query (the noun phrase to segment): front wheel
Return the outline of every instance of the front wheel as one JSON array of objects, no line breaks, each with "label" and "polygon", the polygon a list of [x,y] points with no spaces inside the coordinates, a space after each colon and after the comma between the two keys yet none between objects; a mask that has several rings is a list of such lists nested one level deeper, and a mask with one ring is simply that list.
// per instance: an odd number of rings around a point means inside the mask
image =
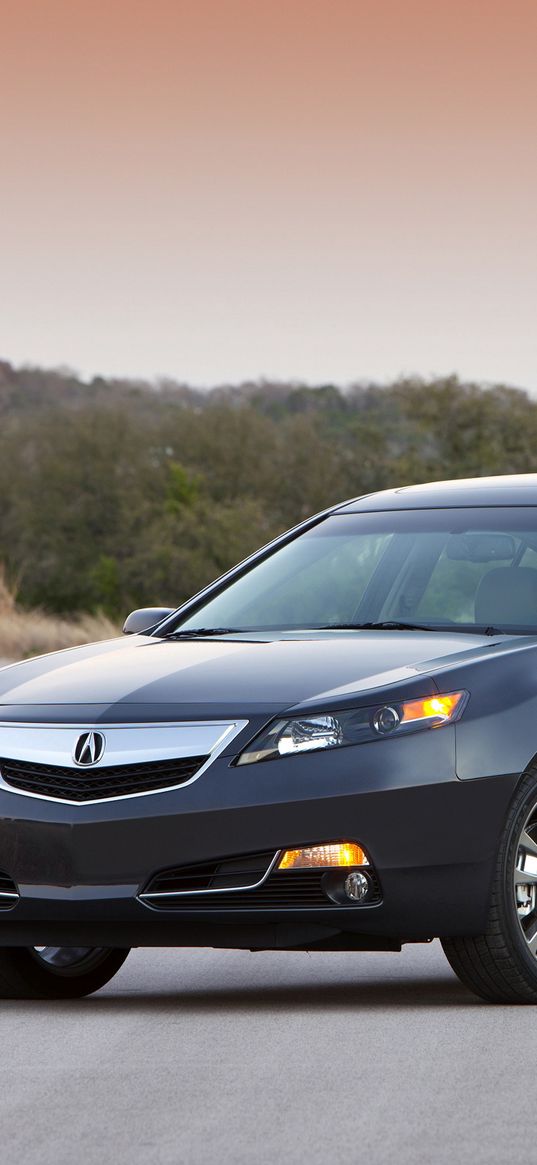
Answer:
[{"label": "front wheel", "polygon": [[441,939],[445,954],[457,976],[478,995],[489,1002],[519,1004],[537,1003],[537,765],[524,776],[513,800],[499,848],[486,930],[482,935],[468,938],[456,937]]},{"label": "front wheel", "polygon": [[43,946],[28,948],[0,948],[0,998],[39,999],[70,999],[79,998],[97,991],[113,977],[127,957],[130,949],[79,948]]}]

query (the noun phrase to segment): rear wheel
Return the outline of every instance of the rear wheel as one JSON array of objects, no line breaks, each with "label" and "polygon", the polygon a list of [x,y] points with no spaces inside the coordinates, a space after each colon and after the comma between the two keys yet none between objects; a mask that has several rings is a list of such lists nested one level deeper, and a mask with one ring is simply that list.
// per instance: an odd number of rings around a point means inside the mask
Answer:
[{"label": "rear wheel", "polygon": [[537,1003],[537,766],[533,766],[524,777],[513,800],[499,848],[486,931],[481,935],[468,938],[442,938],[442,945],[449,962],[460,980],[486,1001],[500,1003]]},{"label": "rear wheel", "polygon": [[42,946],[29,948],[0,948],[0,998],[13,998],[70,999],[82,997],[98,990],[108,982],[120,968],[129,953],[128,949],[80,948]]}]

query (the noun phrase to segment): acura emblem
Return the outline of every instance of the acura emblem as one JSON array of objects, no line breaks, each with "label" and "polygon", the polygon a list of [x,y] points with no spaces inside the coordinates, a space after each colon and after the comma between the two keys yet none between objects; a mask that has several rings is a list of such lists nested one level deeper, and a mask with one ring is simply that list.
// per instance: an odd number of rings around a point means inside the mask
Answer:
[{"label": "acura emblem", "polygon": [[73,754],[73,758],[78,765],[87,766],[96,764],[101,758],[104,752],[105,746],[105,737],[99,732],[90,731],[79,736],[76,742]]}]

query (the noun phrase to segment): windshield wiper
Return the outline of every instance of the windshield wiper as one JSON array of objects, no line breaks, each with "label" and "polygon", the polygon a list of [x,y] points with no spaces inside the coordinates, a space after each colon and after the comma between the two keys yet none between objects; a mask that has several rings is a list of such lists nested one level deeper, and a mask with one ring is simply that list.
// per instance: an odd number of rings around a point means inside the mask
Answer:
[{"label": "windshield wiper", "polygon": [[196,628],[180,630],[172,632],[162,638],[189,638],[210,637],[223,636],[229,634],[235,634],[242,633],[241,629],[235,628],[215,627],[217,628]]},{"label": "windshield wiper", "polygon": [[458,624],[434,625],[435,626],[395,620],[391,621],[331,624],[321,628],[323,630],[341,629],[356,630],[411,630],[441,633],[445,632],[450,633],[458,632],[467,634],[471,633],[486,636],[504,635],[509,633],[498,628],[491,626],[462,625]]},{"label": "windshield wiper", "polygon": [[351,630],[414,630],[432,632],[439,632],[456,630],[456,627],[446,626],[433,626],[409,622],[397,621],[381,621],[379,622],[349,623],[331,624],[319,629],[323,630],[330,630],[334,629]]},{"label": "windshield wiper", "polygon": [[[492,626],[470,626],[457,624],[431,625],[395,620],[355,623],[334,623],[312,628],[310,630],[386,630],[390,631],[407,630],[442,633],[447,632],[473,633],[485,636],[504,635],[509,633]],[[181,639],[208,638],[229,635],[245,634],[250,635],[257,634],[255,629],[216,627],[214,628],[195,628],[178,630],[158,638]],[[286,627],[285,631],[294,630]],[[263,628],[257,629],[261,633]],[[306,627],[299,630],[308,630]],[[276,632],[276,627],[271,630]]]}]

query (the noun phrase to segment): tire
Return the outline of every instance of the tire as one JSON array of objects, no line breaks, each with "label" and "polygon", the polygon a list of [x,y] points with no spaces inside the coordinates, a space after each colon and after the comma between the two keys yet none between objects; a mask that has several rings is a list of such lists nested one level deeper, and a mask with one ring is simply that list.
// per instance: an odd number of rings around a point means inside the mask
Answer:
[{"label": "tire", "polygon": [[463,983],[484,1000],[494,1003],[511,1004],[537,1004],[537,765],[533,765],[524,775],[513,798],[498,851],[486,929],[479,937],[441,937],[443,949],[452,968]]},{"label": "tire", "polygon": [[35,999],[75,999],[88,995],[100,989],[114,976],[126,959],[130,949],[47,947],[31,948],[0,948],[0,998]]}]

